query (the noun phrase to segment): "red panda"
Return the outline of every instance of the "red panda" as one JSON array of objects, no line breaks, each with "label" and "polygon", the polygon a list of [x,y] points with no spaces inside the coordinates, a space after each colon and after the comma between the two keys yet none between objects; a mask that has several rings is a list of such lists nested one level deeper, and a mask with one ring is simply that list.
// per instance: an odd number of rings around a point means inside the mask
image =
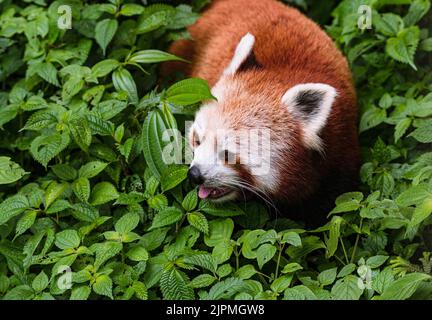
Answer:
[{"label": "red panda", "polygon": [[[163,74],[179,70],[192,77],[197,77],[207,80],[217,101],[209,101],[201,107],[189,132],[189,139],[194,155],[189,172],[190,179],[199,185],[199,197],[218,201],[240,199],[248,193],[282,204],[278,210],[290,217],[300,217],[307,221],[312,217],[325,216],[331,208],[337,195],[356,188],[360,159],[357,132],[357,116],[356,95],[347,61],[331,40],[319,26],[295,9],[273,0],[215,0],[189,30],[192,39],[175,41],[168,51],[188,60],[190,64],[175,62],[166,63],[163,67]],[[270,159],[259,159],[268,165],[268,173],[259,175],[253,174],[249,161],[243,161],[241,151],[229,149],[230,144],[238,147],[238,138],[231,139],[229,134],[221,136],[217,132],[222,131],[235,135],[241,130],[266,129],[270,134],[269,144],[259,143],[259,147],[270,153]],[[242,153],[251,159],[263,157],[251,150]]]}]

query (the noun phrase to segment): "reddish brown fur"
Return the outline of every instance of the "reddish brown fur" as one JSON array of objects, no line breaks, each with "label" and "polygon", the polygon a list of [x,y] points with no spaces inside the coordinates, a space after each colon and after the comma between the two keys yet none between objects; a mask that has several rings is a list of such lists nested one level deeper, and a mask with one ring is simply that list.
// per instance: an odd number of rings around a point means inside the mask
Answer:
[{"label": "reddish brown fur", "polygon": [[[229,64],[239,40],[248,32],[252,33],[256,39],[254,50],[255,58],[263,67],[256,70],[249,70],[235,75],[244,85],[236,97],[231,97],[229,106],[224,105],[224,112],[228,112],[234,123],[244,127],[247,123],[248,112],[236,112],[235,108],[249,98],[247,92],[267,96],[278,104],[284,93],[290,88],[299,83],[325,83],[336,88],[338,95],[334,103],[327,124],[320,135],[324,143],[324,157],[304,147],[301,141],[302,134],[298,124],[290,119],[284,108],[271,108],[265,111],[272,120],[271,127],[276,135],[280,132],[290,131],[290,148],[288,152],[295,155],[282,164],[281,175],[283,179],[278,194],[270,195],[276,199],[285,199],[292,206],[294,213],[312,214],[319,211],[329,209],[338,193],[352,189],[356,182],[359,165],[359,152],[356,127],[357,113],[355,92],[346,60],[326,34],[313,22],[296,10],[273,0],[250,1],[246,0],[218,0],[213,2],[196,23],[188,29],[194,41],[182,40],[173,44],[170,51],[175,54],[190,60],[192,64],[170,63],[164,64],[164,74],[178,68],[190,76],[204,78],[212,86],[217,82],[223,71]],[[250,114],[257,111],[251,107]]]}]

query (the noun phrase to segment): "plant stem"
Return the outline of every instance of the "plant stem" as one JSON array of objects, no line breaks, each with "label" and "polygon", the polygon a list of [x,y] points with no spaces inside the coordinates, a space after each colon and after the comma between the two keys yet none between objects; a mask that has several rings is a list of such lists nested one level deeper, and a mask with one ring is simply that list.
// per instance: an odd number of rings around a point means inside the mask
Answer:
[{"label": "plant stem", "polygon": [[278,277],[279,268],[280,264],[281,255],[284,248],[284,245],[286,244],[283,244],[279,245],[279,251],[277,261],[275,273],[275,279],[279,278]]},{"label": "plant stem", "polygon": [[[351,258],[350,263],[353,263],[355,256],[359,240],[360,236],[360,233],[358,233],[356,237],[356,238],[352,254]],[[361,218],[359,226],[360,231],[361,233],[363,218]]]},{"label": "plant stem", "polygon": [[342,239],[340,239],[341,244],[343,251],[346,262],[348,265],[349,261],[348,256],[346,250]]}]

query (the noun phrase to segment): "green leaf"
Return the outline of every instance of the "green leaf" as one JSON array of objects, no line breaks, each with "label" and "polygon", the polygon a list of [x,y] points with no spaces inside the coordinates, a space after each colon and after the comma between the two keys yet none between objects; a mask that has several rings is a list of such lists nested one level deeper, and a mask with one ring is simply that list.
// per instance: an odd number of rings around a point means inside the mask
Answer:
[{"label": "green leaf", "polygon": [[107,75],[116,69],[121,65],[119,61],[112,59],[106,59],[97,63],[91,68],[92,74],[92,76],[97,78],[106,76]]},{"label": "green leaf", "polygon": [[39,131],[45,128],[51,127],[53,125],[57,123],[57,119],[55,115],[45,110],[41,110],[32,114],[28,119],[24,127],[20,129],[20,131],[25,130],[32,130]]},{"label": "green leaf", "polygon": [[59,248],[62,249],[70,249],[77,248],[80,244],[81,240],[76,230],[69,229],[71,230],[65,230],[58,233],[56,235],[55,245]]},{"label": "green leaf", "polygon": [[185,210],[189,212],[196,208],[198,201],[197,189],[196,188],[192,190],[185,196],[185,197],[182,202],[182,206]]},{"label": "green leaf", "polygon": [[418,141],[422,143],[432,143],[432,124],[426,124],[416,129],[410,134],[408,135],[414,138]]},{"label": "green leaf", "polygon": [[72,136],[74,140],[77,144],[82,150],[87,151],[92,141],[92,133],[90,127],[86,118],[82,117],[80,118],[74,119],[69,122],[69,128]]},{"label": "green leaf", "polygon": [[411,4],[408,13],[403,19],[406,25],[409,26],[413,25],[420,21],[427,13],[430,9],[431,5],[430,0],[413,0]]},{"label": "green leaf", "polygon": [[420,29],[416,26],[412,26],[398,33],[397,37],[389,38],[386,45],[386,52],[389,56],[398,61],[404,63],[409,64],[414,70],[418,70],[414,63],[414,56],[419,42],[420,36]]},{"label": "green leaf", "polygon": [[37,215],[37,211],[35,210],[27,210],[18,221],[16,227],[16,233],[15,237],[16,237],[22,234],[31,227],[34,223],[36,219]]},{"label": "green leaf", "polygon": [[412,296],[422,282],[426,280],[431,279],[431,276],[423,273],[410,273],[396,280],[389,285],[383,292],[381,296],[381,300],[403,300],[407,299]]},{"label": "green leaf", "polygon": [[110,241],[106,242],[93,244],[90,248],[91,251],[95,253],[96,257],[94,264],[95,268],[98,268],[104,263],[108,260],[116,255],[122,250],[123,246],[120,242],[115,242]]},{"label": "green leaf", "polygon": [[184,180],[186,179],[188,171],[188,168],[185,166],[175,165],[171,165],[173,166],[169,166],[162,172],[161,179],[161,183],[162,191],[165,192],[175,187],[179,184]]},{"label": "green leaf", "polygon": [[206,218],[202,213],[198,212],[189,212],[191,213],[187,213],[187,219],[190,224],[198,230],[206,234],[208,234],[209,230],[208,222]]},{"label": "green leaf", "polygon": [[149,230],[162,227],[173,224],[177,222],[181,219],[183,215],[180,209],[173,207],[167,207],[162,210],[158,213],[157,213],[153,219],[151,227]]},{"label": "green leaf", "polygon": [[45,192],[45,209],[49,208],[51,204],[63,194],[68,188],[68,184],[66,183],[57,183],[56,181],[52,181],[48,186]]},{"label": "green leaf", "polygon": [[144,7],[142,5],[136,4],[130,3],[132,4],[126,4],[122,5],[121,9],[119,13],[124,16],[128,16],[139,15],[144,11]]},{"label": "green leaf", "polygon": [[45,289],[47,288],[49,281],[48,277],[43,271],[40,273],[33,279],[32,284],[32,288],[37,292],[41,292]]},{"label": "green leaf", "polygon": [[294,263],[289,263],[285,265],[281,272],[284,273],[292,273],[303,269],[303,267],[298,263],[292,262]]},{"label": "green leaf", "polygon": [[352,275],[348,275],[342,279],[338,280],[331,290],[331,292],[333,299],[340,300],[358,300],[363,293],[363,289],[359,286],[359,282],[361,279],[357,277]]},{"label": "green leaf", "polygon": [[139,215],[133,212],[129,212],[121,217],[115,224],[115,227],[114,225],[116,231],[121,234],[125,234],[131,231],[137,227],[139,222]]},{"label": "green leaf", "polygon": [[163,133],[168,129],[168,127],[164,120],[164,119],[160,110],[157,109],[150,112],[149,113],[146,118],[143,125],[142,136],[143,153],[147,164],[149,168],[155,177],[159,179],[161,175],[164,171],[167,166],[164,161],[162,157],[163,153],[163,149],[166,144],[162,140]]},{"label": "green leaf", "polygon": [[287,288],[291,283],[293,277],[291,276],[293,275],[285,275],[278,278],[273,281],[270,287],[273,291],[278,293],[282,292],[287,289]]},{"label": "green leaf", "polygon": [[104,181],[99,183],[95,185],[92,191],[90,199],[90,203],[93,205],[100,205],[116,199],[119,197],[119,192],[118,194],[117,190],[113,184],[109,182]]},{"label": "green leaf", "polygon": [[107,167],[108,163],[97,161],[92,161],[82,166],[79,170],[79,177],[81,178],[85,178],[89,179],[95,177]]},{"label": "green leaf", "polygon": [[297,232],[289,231],[288,232],[284,232],[283,234],[281,243],[286,243],[290,244],[294,246],[301,246],[301,239]]},{"label": "green leaf", "polygon": [[50,167],[56,176],[63,180],[69,181],[74,180],[77,176],[77,172],[74,168],[67,164],[57,164]]},{"label": "green leaf", "polygon": [[231,277],[226,279],[215,284],[209,291],[209,293],[207,299],[212,300],[232,299],[233,295],[240,291],[244,288],[243,284],[243,280],[237,278]]},{"label": "green leaf", "polygon": [[57,70],[54,66],[54,65],[48,62],[49,63],[42,63],[37,66],[36,71],[39,76],[46,81],[51,84],[56,86],[60,86],[60,85],[57,78]]},{"label": "green leaf", "polygon": [[380,294],[382,294],[394,280],[393,272],[392,271],[391,267],[388,267],[381,271],[373,278],[372,287],[374,290]]},{"label": "green leaf", "polygon": [[262,269],[263,265],[272,259],[274,255],[275,255],[277,250],[276,247],[270,244],[267,243],[260,246],[257,251],[257,260],[259,268]]},{"label": "green leaf", "polygon": [[146,33],[157,29],[168,24],[173,14],[173,9],[169,7],[167,7],[163,9],[165,10],[160,10],[149,15],[145,15],[144,18],[139,20],[137,27],[135,32],[138,34]]},{"label": "green leaf", "polygon": [[149,259],[149,255],[147,250],[142,246],[133,246],[126,254],[126,255],[130,260],[138,262],[141,261],[146,261]]},{"label": "green leaf", "polygon": [[160,288],[162,292],[164,299],[171,300],[190,300],[194,299],[194,293],[191,287],[187,285],[186,279],[186,275],[182,272],[174,268],[170,269],[164,270],[161,277],[160,284]]},{"label": "green leaf", "polygon": [[128,62],[140,63],[144,64],[149,63],[154,63],[166,61],[185,61],[185,60],[174,55],[169,53],[158,50],[144,50],[136,52],[129,58]]},{"label": "green leaf", "polygon": [[125,91],[129,97],[129,101],[134,105],[138,104],[138,94],[136,85],[134,80],[132,76],[128,70],[121,67],[114,71],[112,75],[112,79],[114,86],[117,91]]},{"label": "green leaf", "polygon": [[332,268],[321,272],[318,276],[318,280],[320,283],[320,284],[324,286],[332,284],[335,281],[337,273],[337,268]]},{"label": "green leaf", "polygon": [[141,300],[147,300],[148,298],[148,293],[145,284],[139,281],[134,281],[133,285],[132,283],[132,288],[134,289],[136,297]]},{"label": "green leaf", "polygon": [[389,257],[387,256],[381,255],[377,255],[367,259],[366,263],[370,268],[374,269],[379,267],[386,262]]},{"label": "green leaf", "polygon": [[176,83],[167,89],[165,96],[168,102],[179,105],[183,105],[185,106],[194,104],[203,101],[208,100],[215,99],[211,93],[209,88],[207,82],[201,79],[197,78],[190,78]]},{"label": "green leaf", "polygon": [[113,299],[112,292],[112,282],[111,278],[107,275],[102,275],[98,276],[93,284],[93,291],[98,294],[106,296],[112,299]]},{"label": "green leaf", "polygon": [[101,21],[100,21],[96,24],[95,31],[95,37],[96,41],[99,45],[103,51],[103,55],[105,55],[106,49],[109,43],[110,43],[114,36],[116,32],[118,27],[118,23],[117,20],[111,19],[105,19]]},{"label": "green leaf", "polygon": [[213,276],[208,274],[201,274],[194,278],[189,284],[191,288],[204,288],[209,286],[214,283],[217,279]]},{"label": "green leaf", "polygon": [[204,200],[200,202],[199,209],[210,215],[222,217],[229,217],[243,215],[245,214],[243,210],[236,205],[236,204],[228,202],[226,203],[217,204],[213,202]]},{"label": "green leaf", "polygon": [[80,287],[75,287],[73,288],[71,293],[70,300],[87,300],[91,292],[91,288],[88,286],[78,286]]},{"label": "green leaf", "polygon": [[72,185],[72,189],[74,193],[79,200],[83,202],[87,202],[90,196],[90,183],[88,179],[83,177],[81,177],[74,181]]},{"label": "green leaf", "polygon": [[62,134],[56,133],[49,135],[42,135],[35,138],[32,142],[30,147],[30,151],[34,159],[46,167],[50,160],[51,160],[67,147],[70,141],[69,135],[65,133]]},{"label": "green leaf", "polygon": [[10,157],[0,156],[0,184],[7,184],[15,182],[22,178],[24,175],[28,173],[23,169],[16,163],[12,161]]},{"label": "green leaf", "polygon": [[418,206],[417,206],[411,219],[410,224],[412,226],[416,226],[418,225],[429,217],[432,213],[432,197],[430,197],[423,200],[423,202]]},{"label": "green leaf", "polygon": [[28,209],[29,207],[28,199],[25,196],[21,195],[15,195],[10,197],[9,197],[0,204],[0,225],[4,224],[8,221],[15,216],[16,216]]},{"label": "green leaf", "polygon": [[410,118],[404,118],[398,122],[395,128],[394,135],[395,142],[399,141],[400,139],[406,132],[411,125],[412,123],[412,119]]},{"label": "green leaf", "polygon": [[291,288],[287,288],[284,293],[284,300],[316,300],[317,298],[313,292],[307,287],[303,285],[299,285]]}]

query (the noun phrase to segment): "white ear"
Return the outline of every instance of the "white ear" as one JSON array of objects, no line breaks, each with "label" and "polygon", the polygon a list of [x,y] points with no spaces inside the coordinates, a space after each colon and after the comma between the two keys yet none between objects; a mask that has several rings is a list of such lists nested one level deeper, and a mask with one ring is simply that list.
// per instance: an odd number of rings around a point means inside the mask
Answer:
[{"label": "white ear", "polygon": [[282,102],[288,109],[291,114],[297,118],[302,123],[304,135],[304,142],[309,148],[321,150],[321,140],[319,136],[321,129],[325,126],[331,111],[332,106],[337,95],[336,89],[334,87],[321,83],[308,83],[297,85],[288,90],[282,97]]},{"label": "white ear", "polygon": [[240,67],[246,60],[252,52],[255,41],[255,37],[251,33],[247,33],[246,35],[242,37],[236,48],[234,55],[230,64],[224,71],[224,75],[234,75]]}]

